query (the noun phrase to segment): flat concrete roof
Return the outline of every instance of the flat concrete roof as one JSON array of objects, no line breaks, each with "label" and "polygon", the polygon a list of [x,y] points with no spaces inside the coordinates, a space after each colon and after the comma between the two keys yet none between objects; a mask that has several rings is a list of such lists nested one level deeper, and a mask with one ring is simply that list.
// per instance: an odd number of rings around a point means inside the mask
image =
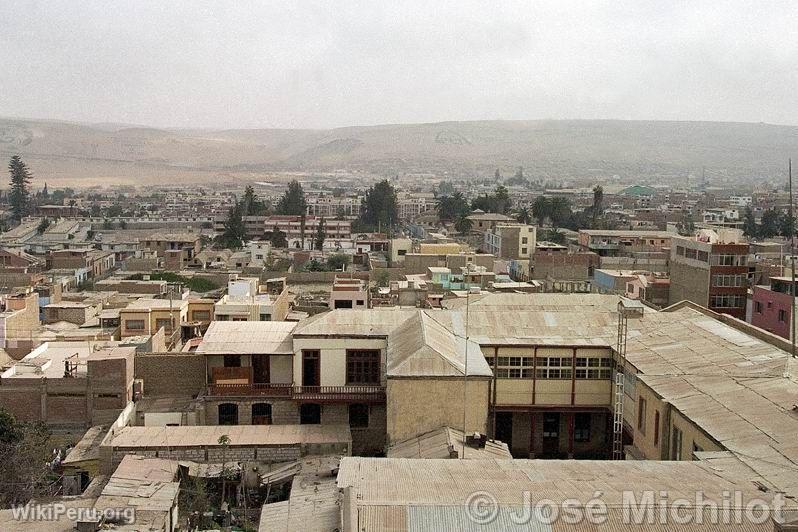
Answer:
[{"label": "flat concrete roof", "polygon": [[212,447],[219,446],[218,439],[225,434],[229,437],[231,446],[284,446],[304,444],[320,444],[351,443],[351,433],[348,425],[240,425],[236,426],[163,426],[153,427],[131,426],[123,428],[114,438],[110,445],[117,448],[192,447],[208,446]]}]

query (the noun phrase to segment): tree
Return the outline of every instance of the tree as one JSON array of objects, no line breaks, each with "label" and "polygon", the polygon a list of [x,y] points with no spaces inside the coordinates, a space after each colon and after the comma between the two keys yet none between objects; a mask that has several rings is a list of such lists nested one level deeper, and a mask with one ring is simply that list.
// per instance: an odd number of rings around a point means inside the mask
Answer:
[{"label": "tree", "polygon": [[254,191],[254,188],[250,185],[245,186],[245,192],[242,199],[243,207],[243,216],[257,216],[264,215],[269,211],[269,206],[258,198]]},{"label": "tree", "polygon": [[789,213],[781,212],[779,219],[779,235],[787,239],[791,238],[795,230],[795,226],[793,221],[791,219]]},{"label": "tree", "polygon": [[461,216],[455,223],[455,229],[461,234],[465,235],[470,233],[473,225],[471,220],[465,216]]},{"label": "tree", "polygon": [[437,206],[437,212],[438,216],[441,221],[452,221],[457,220],[463,216],[467,216],[470,212],[469,204],[461,192],[457,192],[450,196],[445,196],[441,197]]},{"label": "tree", "polygon": [[753,211],[751,207],[747,206],[744,213],[743,224],[743,231],[746,236],[750,238],[755,238],[758,233],[758,227],[754,217]]},{"label": "tree", "polygon": [[288,185],[288,189],[278,202],[277,209],[278,214],[285,215],[301,215],[306,213],[307,207],[303,189],[300,183],[296,180],[292,180]]},{"label": "tree", "polygon": [[11,187],[8,197],[9,203],[11,207],[12,219],[18,221],[30,214],[30,185],[32,177],[28,168],[19,155],[15,155],[11,157],[8,167],[11,179],[10,185]]},{"label": "tree", "polygon": [[508,185],[528,185],[528,181],[524,174],[523,167],[519,166],[514,176],[506,181]]},{"label": "tree", "polygon": [[246,227],[243,220],[242,213],[243,207],[241,203],[237,203],[230,208],[227,219],[224,225],[224,232],[219,238],[220,243],[223,247],[227,247],[233,249],[240,249],[243,245],[243,243],[246,238]]},{"label": "tree", "polygon": [[593,204],[591,210],[592,226],[596,228],[598,217],[603,214],[603,189],[600,185],[596,185],[593,189]]},{"label": "tree", "polygon": [[37,227],[37,234],[43,234],[51,224],[50,220],[46,217],[44,217],[40,222]]},{"label": "tree", "polygon": [[326,262],[327,268],[331,271],[346,271],[346,267],[348,266],[351,261],[351,257],[344,253],[336,253],[327,258]]},{"label": "tree", "polygon": [[105,218],[104,218],[103,222],[103,226],[102,226],[104,230],[111,230],[113,227],[113,225],[109,219]]},{"label": "tree", "polygon": [[494,178],[497,182],[502,180],[502,176],[499,168],[496,168],[494,174]]},{"label": "tree", "polygon": [[388,271],[384,269],[380,269],[382,270],[377,271],[375,278],[375,282],[378,287],[387,287],[390,282],[390,276]]},{"label": "tree", "polygon": [[779,212],[774,209],[769,209],[763,212],[758,233],[761,238],[770,238],[779,234],[779,219],[780,217]]},{"label": "tree", "polygon": [[516,220],[520,223],[527,225],[531,224],[532,220],[532,215],[530,211],[527,207],[521,207],[516,214]]},{"label": "tree", "polygon": [[550,200],[544,196],[539,196],[534,200],[532,207],[532,212],[539,225],[543,225],[548,218],[550,218],[552,209]]},{"label": "tree", "polygon": [[288,248],[288,243],[287,238],[285,233],[279,229],[279,227],[275,225],[272,231],[270,239],[271,245],[275,248]]},{"label": "tree", "polygon": [[56,478],[48,465],[52,450],[48,443],[50,435],[46,426],[41,423],[27,423],[19,422],[9,413],[0,408],[0,458],[3,464],[3,482],[0,482],[0,507],[6,508],[28,503],[31,499],[51,495],[51,486]]},{"label": "tree", "polygon": [[222,448],[222,470],[221,474],[222,478],[222,486],[221,499],[222,503],[226,500],[226,484],[228,473],[226,464],[227,452],[231,441],[228,435],[220,435],[217,442]]},{"label": "tree", "polygon": [[568,219],[572,213],[569,200],[562,197],[554,197],[550,203],[550,217],[553,227],[561,227]]},{"label": "tree", "polygon": [[392,184],[386,179],[372,186],[367,190],[361,206],[361,220],[364,224],[373,228],[384,228],[388,230],[397,224],[399,220],[397,194]]},{"label": "tree", "polygon": [[319,251],[323,251],[323,246],[325,241],[326,233],[325,220],[323,216],[322,216],[318,224],[314,240],[314,249]]}]

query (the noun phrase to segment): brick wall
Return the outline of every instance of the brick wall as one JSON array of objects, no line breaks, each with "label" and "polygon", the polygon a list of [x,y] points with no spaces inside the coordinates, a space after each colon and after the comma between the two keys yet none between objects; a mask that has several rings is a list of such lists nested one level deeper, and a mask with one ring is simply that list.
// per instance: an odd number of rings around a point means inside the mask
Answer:
[{"label": "brick wall", "polygon": [[144,395],[148,397],[184,395],[193,396],[201,392],[204,388],[206,383],[205,372],[205,360],[203,355],[192,353],[138,353],[135,357],[135,375],[137,379],[144,379]]}]

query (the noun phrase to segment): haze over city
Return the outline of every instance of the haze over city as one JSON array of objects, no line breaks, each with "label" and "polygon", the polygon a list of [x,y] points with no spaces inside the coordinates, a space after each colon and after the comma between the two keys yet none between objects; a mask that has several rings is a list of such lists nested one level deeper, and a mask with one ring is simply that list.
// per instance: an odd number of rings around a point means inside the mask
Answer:
[{"label": "haze over city", "polygon": [[798,125],[798,24],[798,6],[793,2],[659,2],[655,1],[363,2],[114,2],[27,1],[5,0],[0,11],[0,116],[187,128],[325,128],[355,125],[501,119],[600,119],[734,121]]},{"label": "haze over city", "polygon": [[265,2],[0,0],[0,159],[8,174],[0,189],[0,531],[449,532],[561,531],[798,532],[798,258],[792,164],[798,154],[798,1],[535,1]]}]

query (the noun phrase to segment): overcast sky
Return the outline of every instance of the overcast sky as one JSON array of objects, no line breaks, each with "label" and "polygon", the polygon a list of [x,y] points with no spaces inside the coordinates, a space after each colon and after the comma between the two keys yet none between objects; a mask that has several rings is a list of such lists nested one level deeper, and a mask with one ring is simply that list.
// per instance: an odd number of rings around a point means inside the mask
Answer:
[{"label": "overcast sky", "polygon": [[231,2],[108,0],[95,2],[51,0],[23,2],[0,0],[0,116],[51,118],[91,122],[117,122],[158,126],[233,128],[274,127],[296,128],[485,119],[597,118],[742,121],[798,124],[798,3],[794,1],[564,1],[349,1]]}]

